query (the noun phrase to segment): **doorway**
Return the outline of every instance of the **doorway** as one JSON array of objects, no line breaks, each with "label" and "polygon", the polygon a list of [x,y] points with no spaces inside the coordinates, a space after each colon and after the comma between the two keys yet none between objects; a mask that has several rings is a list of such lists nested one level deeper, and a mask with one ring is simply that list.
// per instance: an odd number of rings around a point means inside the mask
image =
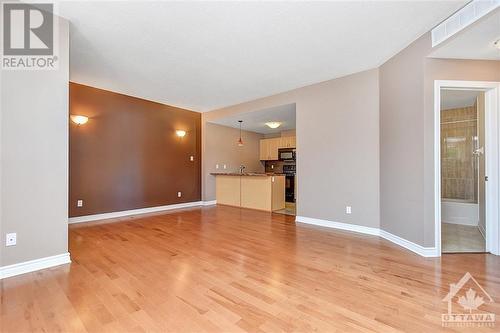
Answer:
[{"label": "doorway", "polygon": [[485,237],[486,231],[485,218],[485,149],[484,92],[479,90],[453,89],[442,89],[441,90],[441,108],[440,112],[441,142],[441,220],[442,253],[485,252]]},{"label": "doorway", "polygon": [[498,200],[498,149],[499,145],[498,138],[499,119],[498,115],[499,95],[498,96],[499,84],[495,82],[451,81],[436,81],[435,88],[435,200],[436,247],[439,253],[477,253],[490,252],[499,255]]}]

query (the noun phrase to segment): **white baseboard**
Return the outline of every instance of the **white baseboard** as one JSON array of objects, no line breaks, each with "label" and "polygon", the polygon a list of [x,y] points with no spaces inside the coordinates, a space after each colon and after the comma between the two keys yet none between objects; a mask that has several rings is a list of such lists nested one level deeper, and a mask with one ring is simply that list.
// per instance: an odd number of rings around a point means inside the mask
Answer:
[{"label": "white baseboard", "polygon": [[407,249],[415,253],[424,257],[440,257],[435,247],[424,247],[418,244],[414,243],[385,231],[378,228],[369,227],[345,223],[336,222],[332,221],[300,216],[296,216],[296,220],[297,222],[315,225],[349,231],[370,235],[378,236],[383,238]]},{"label": "white baseboard", "polygon": [[0,267],[0,279],[6,278],[39,270],[57,266],[65,264],[71,263],[70,254],[65,252],[64,254],[57,255],[38,259],[28,261],[16,264]]},{"label": "white baseboard", "polygon": [[134,215],[146,214],[177,209],[205,206],[216,205],[216,200],[212,201],[200,201],[184,203],[168,205],[152,207],[129,210],[123,211],[106,213],[90,215],[74,217],[69,218],[67,222],[70,224],[88,222],[107,219],[123,217]]},{"label": "white baseboard", "polygon": [[313,218],[301,216],[296,216],[296,221],[298,222],[315,225],[327,227],[344,230],[356,232],[366,234],[379,236],[379,229],[377,228],[368,227],[345,223],[335,222],[327,220]]},{"label": "white baseboard", "polygon": [[418,244],[412,242],[383,230],[380,230],[380,237],[392,242],[413,252],[424,257],[439,257],[440,255],[435,247],[424,247]]}]

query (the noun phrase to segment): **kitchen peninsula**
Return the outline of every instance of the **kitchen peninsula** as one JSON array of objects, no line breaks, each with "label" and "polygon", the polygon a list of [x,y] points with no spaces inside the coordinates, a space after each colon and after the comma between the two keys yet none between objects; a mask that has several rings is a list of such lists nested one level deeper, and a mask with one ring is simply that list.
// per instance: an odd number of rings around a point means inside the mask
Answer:
[{"label": "kitchen peninsula", "polygon": [[269,211],[281,210],[285,208],[285,176],[283,175],[268,173],[211,173],[216,179],[216,199],[218,204]]}]

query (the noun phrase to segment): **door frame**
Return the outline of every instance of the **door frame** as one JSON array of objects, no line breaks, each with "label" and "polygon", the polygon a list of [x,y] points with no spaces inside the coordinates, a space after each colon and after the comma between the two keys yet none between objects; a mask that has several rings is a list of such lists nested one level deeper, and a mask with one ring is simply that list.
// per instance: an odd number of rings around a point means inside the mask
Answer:
[{"label": "door frame", "polygon": [[441,256],[441,138],[441,128],[440,124],[441,112],[441,89],[460,90],[477,90],[485,92],[485,156],[485,167],[488,178],[485,186],[486,202],[485,200],[486,236],[486,251],[496,255],[500,255],[499,199],[500,180],[499,155],[500,144],[499,140],[500,118],[500,82],[475,81],[434,80],[434,189],[435,247],[438,256]]}]

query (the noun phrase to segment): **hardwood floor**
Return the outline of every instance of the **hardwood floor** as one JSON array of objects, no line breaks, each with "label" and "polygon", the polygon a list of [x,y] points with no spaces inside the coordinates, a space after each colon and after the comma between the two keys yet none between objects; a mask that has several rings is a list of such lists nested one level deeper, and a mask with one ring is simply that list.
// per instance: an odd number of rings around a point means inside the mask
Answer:
[{"label": "hardwood floor", "polygon": [[[380,238],[296,223],[291,216],[226,207],[192,209],[127,219],[120,222],[71,225],[69,234],[72,264],[2,280],[1,313],[1,332],[78,332],[82,331],[95,332],[153,331],[162,332],[307,332],[315,330],[325,332],[431,332],[445,330],[441,325],[441,314],[447,312],[447,305],[440,300],[447,294],[450,283],[457,283],[466,271],[470,272],[496,302],[482,305],[480,309],[500,315],[500,258],[485,254],[444,255],[441,259],[425,259]],[[450,330],[478,332],[477,328],[446,328]],[[478,331],[499,331],[500,324],[495,328],[483,328]]]}]

